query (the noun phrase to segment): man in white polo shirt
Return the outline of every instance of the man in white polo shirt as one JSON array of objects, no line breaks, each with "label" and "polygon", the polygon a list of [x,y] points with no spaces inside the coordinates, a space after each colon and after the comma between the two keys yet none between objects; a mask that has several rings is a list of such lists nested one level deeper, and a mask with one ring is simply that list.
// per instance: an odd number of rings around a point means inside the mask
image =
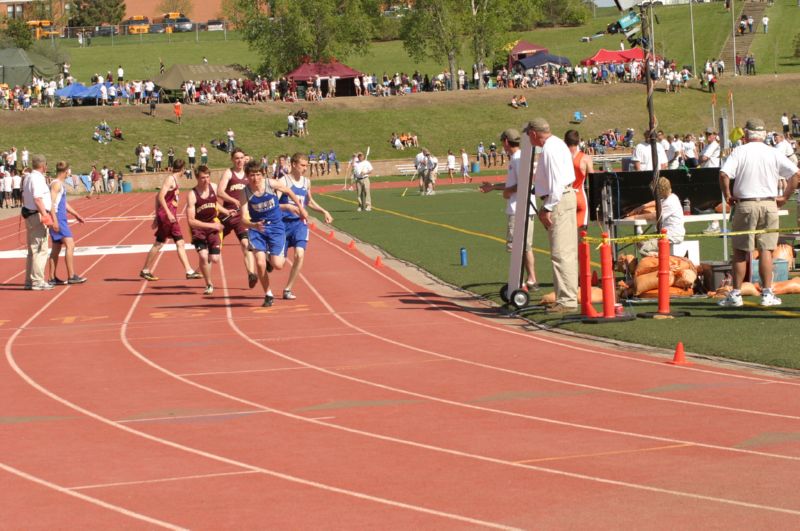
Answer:
[{"label": "man in white polo shirt", "polygon": [[716,132],[711,128],[705,130],[706,138],[706,145],[701,154],[699,161],[702,168],[714,168],[720,166],[720,146]]},{"label": "man in white polo shirt", "polygon": [[39,291],[48,290],[54,287],[45,280],[45,269],[49,255],[48,236],[47,226],[53,223],[49,213],[52,209],[51,194],[44,175],[46,171],[46,160],[43,155],[34,154],[31,162],[32,170],[24,182],[22,190],[23,204],[22,214],[25,219],[27,235],[27,244],[28,250],[26,264],[25,289]]},{"label": "man in white polo shirt", "polygon": [[[644,131],[644,141],[636,145],[633,152],[631,160],[634,164],[635,171],[652,171],[653,167],[652,154],[650,142],[650,131]],[[656,140],[659,169],[667,169],[667,156],[663,146]]]},{"label": "man in white polo shirt", "polygon": [[553,283],[555,294],[555,304],[546,310],[550,313],[562,313],[577,311],[578,275],[578,261],[577,200],[572,185],[575,179],[575,174],[571,154],[565,142],[551,133],[549,123],[543,118],[536,118],[526,124],[523,132],[528,135],[532,145],[543,148],[534,173],[535,194],[543,200],[538,214],[541,222],[547,230],[551,249],[551,260],[553,271]]},{"label": "man in white polo shirt", "polygon": [[[720,187],[727,203],[735,203],[732,226],[734,232],[766,229],[777,229],[779,225],[778,209],[787,202],[796,188],[800,173],[800,169],[781,153],[765,144],[766,132],[763,120],[750,118],[745,125],[745,144],[736,148],[726,160],[720,171]],[[772,274],[773,268],[772,253],[778,242],[777,231],[758,235],[750,234],[731,237],[734,249],[733,266],[733,288],[727,297],[718,303],[724,307],[738,307],[744,305],[740,290],[745,274],[747,257],[758,245],[759,252],[759,273],[762,284],[761,306],[778,306],[782,302],[772,291]],[[788,181],[782,196],[778,192],[778,182],[781,177]],[[730,179],[734,180],[732,193],[730,187]]]}]

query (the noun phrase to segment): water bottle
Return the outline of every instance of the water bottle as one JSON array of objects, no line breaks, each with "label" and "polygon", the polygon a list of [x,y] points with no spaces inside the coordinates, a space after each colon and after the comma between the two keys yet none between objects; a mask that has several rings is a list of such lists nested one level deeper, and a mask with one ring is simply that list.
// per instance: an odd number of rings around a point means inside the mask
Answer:
[{"label": "water bottle", "polygon": [[468,265],[467,252],[466,248],[461,247],[463,248],[460,248],[460,264],[462,267],[466,267]]},{"label": "water bottle", "polygon": [[691,205],[690,201],[687,197],[683,202],[683,214],[686,215],[691,215]]}]

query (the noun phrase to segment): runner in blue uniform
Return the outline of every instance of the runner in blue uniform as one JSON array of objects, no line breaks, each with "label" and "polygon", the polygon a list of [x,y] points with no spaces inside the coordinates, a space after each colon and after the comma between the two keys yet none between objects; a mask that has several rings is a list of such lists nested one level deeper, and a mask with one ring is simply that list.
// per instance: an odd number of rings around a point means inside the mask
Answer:
[{"label": "runner in blue uniform", "polygon": [[248,228],[248,236],[251,248],[255,256],[257,273],[265,293],[263,307],[272,306],[274,299],[270,286],[268,267],[279,270],[283,268],[285,261],[283,253],[285,242],[285,231],[282,218],[283,214],[279,202],[281,194],[286,194],[295,203],[299,219],[307,220],[307,213],[300,199],[281,181],[264,177],[258,161],[250,161],[245,166],[245,172],[248,179],[248,186],[242,191],[241,204],[248,206],[243,211],[243,222]]},{"label": "runner in blue uniform", "polygon": [[[293,285],[303,264],[305,251],[308,240],[308,226],[305,220],[300,218],[296,205],[288,195],[283,195],[280,200],[283,211],[283,220],[285,228],[286,238],[283,254],[287,256],[289,248],[294,248],[294,259],[287,283],[283,292],[283,299],[293,300],[297,297],[292,292]],[[310,188],[311,184],[309,178],[304,176],[308,168],[308,159],[303,153],[295,153],[291,159],[291,170],[289,175],[284,178],[285,183],[302,202],[303,206],[317,211],[323,214],[325,223],[331,224],[333,217],[313,199]]]},{"label": "runner in blue uniform", "polygon": [[[56,177],[50,185],[52,204],[55,210],[54,222],[51,228],[51,235],[53,243],[49,260],[51,280],[50,284],[54,285],[77,284],[84,283],[87,279],[76,274],[74,268],[74,239],[68,223],[68,212],[79,222],[83,224],[84,220],[67,202],[67,196],[65,186],[66,179],[71,173],[69,164],[64,161],[59,161],[56,166]],[[66,280],[62,280],[57,277],[57,267],[62,245],[66,248],[65,259],[67,274]]]}]

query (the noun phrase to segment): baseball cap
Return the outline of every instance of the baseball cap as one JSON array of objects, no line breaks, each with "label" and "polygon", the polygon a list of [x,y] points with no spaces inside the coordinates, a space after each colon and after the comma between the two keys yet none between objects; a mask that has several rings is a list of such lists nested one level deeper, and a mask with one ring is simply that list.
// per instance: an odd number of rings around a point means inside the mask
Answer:
[{"label": "baseball cap", "polygon": [[521,141],[521,136],[520,132],[516,129],[512,128],[508,128],[501,133],[500,138],[501,141],[508,140],[509,142],[518,143]]},{"label": "baseball cap", "polygon": [[765,125],[763,120],[756,118],[751,118],[746,122],[745,129],[752,131],[765,131]]},{"label": "baseball cap", "polygon": [[526,123],[523,128],[523,133],[527,133],[532,130],[538,132],[544,132],[550,130],[550,125],[545,119],[540,117],[541,118],[536,118]]},{"label": "baseball cap", "polygon": [[707,128],[706,127],[705,134],[716,134],[716,132],[711,128]]}]

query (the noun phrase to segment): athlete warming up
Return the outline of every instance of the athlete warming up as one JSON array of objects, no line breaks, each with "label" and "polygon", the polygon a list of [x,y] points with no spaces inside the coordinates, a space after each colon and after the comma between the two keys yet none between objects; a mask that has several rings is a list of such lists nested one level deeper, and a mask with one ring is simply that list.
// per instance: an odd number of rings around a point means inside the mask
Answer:
[{"label": "athlete warming up", "polygon": [[[300,218],[297,206],[288,194],[283,194],[280,199],[286,236],[283,254],[286,258],[289,248],[294,248],[293,264],[283,294],[284,299],[292,300],[296,298],[292,291],[293,285],[302,267],[309,234],[308,226],[305,220]],[[333,219],[329,212],[322,207],[313,199],[310,188],[311,184],[305,174],[308,169],[308,159],[306,155],[301,153],[295,153],[291,158],[291,167],[290,174],[284,177],[284,183],[301,201],[303,206],[317,211],[323,214],[325,223],[331,223]]]},{"label": "athlete warming up", "polygon": [[285,242],[285,232],[279,200],[281,194],[287,194],[297,207],[299,219],[307,220],[307,214],[300,199],[280,181],[264,177],[258,161],[251,161],[245,165],[245,172],[248,179],[248,186],[242,191],[241,204],[248,206],[242,211],[244,223],[248,228],[248,236],[251,248],[254,253],[258,277],[265,292],[263,306],[267,307],[272,306],[274,299],[270,286],[268,266],[278,270],[282,269],[285,261],[283,254]]}]

